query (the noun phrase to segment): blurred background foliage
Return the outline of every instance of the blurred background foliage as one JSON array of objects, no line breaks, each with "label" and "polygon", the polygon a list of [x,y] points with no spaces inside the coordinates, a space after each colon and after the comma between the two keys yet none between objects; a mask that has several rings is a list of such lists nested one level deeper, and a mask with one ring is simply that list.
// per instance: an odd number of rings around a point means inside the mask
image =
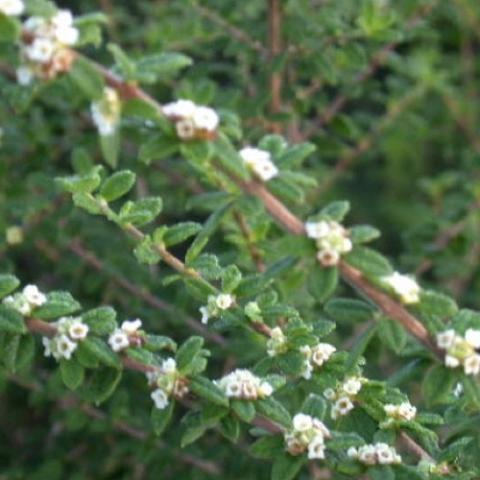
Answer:
[{"label": "blurred background foliage", "polygon": [[[478,294],[480,249],[478,243],[480,194],[478,172],[480,156],[479,96],[480,3],[476,0],[281,0],[281,34],[272,41],[270,1],[194,0],[148,1],[81,0],[58,3],[78,14],[100,11],[109,16],[104,35],[134,57],[162,51],[182,52],[195,60],[191,67],[146,88],[162,103],[181,96],[238,114],[247,140],[253,145],[267,132],[283,134],[292,144],[308,140],[318,147],[303,170],[319,183],[295,209],[304,217],[333,199],[348,198],[353,206],[349,222],[375,224],[383,233],[376,245],[404,271],[417,271],[423,283],[454,295],[462,306],[480,309]],[[113,302],[126,316],[143,318],[151,331],[165,332],[180,339],[188,334],[184,321],[186,316],[198,317],[197,306],[182,289],[162,285],[161,281],[169,272],[162,267],[145,268],[130,254],[131,244],[112,226],[76,210],[52,183],[54,177],[72,172],[72,158],[86,150],[101,163],[101,156],[85,99],[70,90],[64,77],[40,88],[32,104],[18,89],[13,100],[4,94],[15,90],[7,63],[0,64],[0,232],[0,266],[47,289],[67,287],[86,307]],[[111,431],[109,420],[91,422],[82,410],[58,407],[59,378],[39,375],[27,387],[34,392],[26,398],[24,388],[4,383],[0,411],[0,445],[0,464],[12,467],[5,479],[108,478],[205,478],[197,468],[169,461],[167,468],[161,462],[168,445],[158,449],[151,437],[133,446],[130,437]],[[137,196],[162,195],[166,204],[160,220],[168,224],[186,220],[203,221],[217,202],[187,164],[174,156],[148,166],[138,163],[138,146],[148,136],[148,125],[139,130],[134,118],[124,121],[120,167],[138,171]],[[247,272],[255,269],[239,224],[229,217],[208,247],[224,264],[234,262]],[[251,239],[268,264],[289,252],[287,236],[271,243],[276,227],[246,201]],[[240,459],[222,452],[234,448],[209,434],[199,445],[190,447],[191,453],[203,452],[202,445],[211,447],[210,459],[228,458],[233,478],[262,477],[264,465],[258,461],[231,466]],[[144,400],[136,401],[133,376],[107,407],[110,419],[134,418],[141,428]],[[283,295],[301,310],[312,304],[303,287],[303,267],[300,262],[283,277]],[[391,369],[392,357],[372,344],[367,355],[377,359],[370,374],[381,374],[386,364]],[[88,47],[84,53],[109,66],[113,63],[108,49]],[[348,323],[337,328],[337,346],[354,331]],[[245,335],[230,338],[232,352],[240,351],[246,343]],[[23,239],[17,243],[5,240],[12,227],[20,227]],[[19,444],[25,455],[10,457]],[[38,386],[47,387],[48,394],[35,392]],[[75,461],[81,456],[90,458],[90,463]],[[81,443],[73,433],[82,430]],[[185,251],[180,247],[174,250],[181,257]],[[158,302],[168,304],[159,311]]]}]

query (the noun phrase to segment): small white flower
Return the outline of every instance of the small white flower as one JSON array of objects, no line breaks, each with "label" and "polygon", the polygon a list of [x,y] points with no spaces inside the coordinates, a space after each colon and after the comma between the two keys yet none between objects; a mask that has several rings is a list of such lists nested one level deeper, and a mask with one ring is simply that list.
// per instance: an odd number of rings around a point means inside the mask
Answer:
[{"label": "small white flower", "polygon": [[38,287],[34,285],[27,285],[23,290],[23,294],[26,301],[31,305],[37,307],[41,306],[46,303],[47,299],[43,293],[39,291]]},{"label": "small white flower", "polygon": [[76,44],[79,37],[79,33],[77,29],[73,25],[73,16],[71,12],[67,10],[60,10],[51,18],[51,22],[54,27],[54,35],[57,41],[62,44],[68,46],[72,46]]},{"label": "small white flower", "polygon": [[377,458],[376,452],[377,453],[375,446],[371,445],[365,445],[361,447],[360,447],[358,451],[358,457],[359,461],[367,465],[372,465],[376,464]]},{"label": "small white flower", "polygon": [[395,453],[390,446],[384,443],[379,443],[375,445],[375,447],[376,453],[379,465],[380,464],[390,464],[394,463],[395,459]]},{"label": "small white flower", "polygon": [[453,391],[453,395],[457,398],[459,398],[462,394],[464,389],[462,383],[458,382],[455,387]]},{"label": "small white flower", "polygon": [[212,108],[202,106],[198,106],[194,111],[192,120],[194,125],[196,129],[209,131],[210,132],[215,131],[219,123],[219,119],[217,114]]},{"label": "small white flower", "polygon": [[89,326],[79,320],[74,320],[69,327],[68,332],[70,337],[74,340],[80,341],[85,339],[87,337],[89,330]]},{"label": "small white flower", "polygon": [[347,456],[352,459],[357,459],[358,457],[358,452],[357,448],[353,447],[350,447],[347,451]]},{"label": "small white flower", "polygon": [[155,404],[155,408],[162,410],[166,408],[168,406],[169,402],[167,394],[161,389],[159,388],[155,390],[150,395]]},{"label": "small white flower", "polygon": [[199,308],[199,310],[202,316],[201,317],[201,323],[207,325],[210,317],[210,313],[208,308],[207,306],[203,306]]},{"label": "small white flower", "polygon": [[335,399],[336,398],[336,394],[334,390],[331,388],[327,388],[323,393],[324,397],[327,399],[331,401]]},{"label": "small white flower", "polygon": [[257,390],[258,396],[262,398],[265,397],[271,396],[273,392],[273,387],[267,382],[262,382],[259,386]]},{"label": "small white flower", "polygon": [[176,119],[179,118],[189,118],[193,116],[197,107],[193,102],[189,100],[180,99],[175,102],[170,103],[163,106],[162,110],[165,116]]},{"label": "small white flower", "polygon": [[480,330],[469,328],[465,333],[465,339],[467,343],[471,346],[476,349],[480,348]]},{"label": "small white flower", "polygon": [[415,407],[408,402],[402,402],[399,406],[398,408],[398,412],[399,416],[408,421],[412,421],[415,418],[417,411],[416,407]]},{"label": "small white flower", "polygon": [[313,438],[313,440],[309,443],[308,448],[308,459],[325,459],[325,445],[323,437],[319,435]]},{"label": "small white flower", "polygon": [[301,413],[299,413],[294,416],[293,421],[293,426],[294,430],[301,432],[307,431],[308,430],[312,428],[313,424],[313,420],[311,416]]},{"label": "small white flower", "polygon": [[29,316],[32,312],[32,307],[30,303],[26,300],[23,294],[16,294],[14,295],[10,295],[3,299],[3,304],[8,307],[16,311],[24,316]]},{"label": "small white flower", "polygon": [[62,357],[68,360],[70,359],[73,353],[77,347],[77,343],[73,341],[66,335],[61,335],[55,338],[56,349],[58,353],[59,357]]},{"label": "small white flower", "polygon": [[459,359],[451,355],[446,355],[445,358],[445,365],[450,368],[455,368],[459,366],[460,364],[460,363]]},{"label": "small white flower", "polygon": [[332,410],[335,410],[338,414],[342,416],[348,414],[354,407],[354,405],[350,399],[350,398],[343,396],[345,397],[341,397],[336,401]]},{"label": "small white flower", "polygon": [[362,388],[362,384],[360,380],[355,377],[353,377],[348,379],[344,382],[342,386],[342,390],[348,395],[353,396],[357,394],[361,389]]},{"label": "small white flower", "polygon": [[195,134],[195,127],[192,120],[187,118],[179,121],[175,124],[177,134],[179,138],[184,139],[190,139],[194,138]]},{"label": "small white flower", "polygon": [[400,298],[403,303],[408,304],[414,304],[420,302],[420,288],[415,279],[414,279],[409,276],[400,274],[399,272],[395,272],[389,276],[383,277],[383,281],[391,287],[394,291]]},{"label": "small white flower", "polygon": [[334,346],[327,343],[318,343],[312,350],[312,362],[318,366],[322,366],[325,362],[329,360],[329,359],[336,350]]},{"label": "small white flower", "polygon": [[111,347],[113,351],[118,352],[130,346],[128,335],[124,331],[120,329],[116,329],[109,337],[108,342]]},{"label": "small white flower", "polygon": [[455,340],[456,334],[454,330],[450,329],[443,332],[437,334],[436,339],[438,347],[446,350],[453,346]]},{"label": "small white flower", "polygon": [[226,310],[232,306],[234,302],[234,297],[230,294],[219,294],[216,298],[215,303],[218,308],[222,310]]},{"label": "small white flower", "polygon": [[310,361],[306,360],[304,364],[304,369],[301,375],[304,379],[309,380],[311,379],[313,370],[313,366],[311,365]]},{"label": "small white flower", "polygon": [[44,355],[45,357],[49,357],[52,356],[52,341],[50,338],[46,337],[42,337],[42,343],[44,347]]},{"label": "small white flower", "polygon": [[330,232],[330,228],[328,222],[324,221],[317,222],[305,222],[305,229],[308,237],[310,238],[317,239],[321,238],[325,236]]},{"label": "small white flower", "polygon": [[18,16],[22,14],[25,10],[25,6],[22,0],[0,0],[0,12],[8,16]]},{"label": "small white flower", "polygon": [[172,358],[168,358],[162,362],[162,372],[166,374],[172,374],[176,372],[177,365],[175,360]]},{"label": "small white flower", "polygon": [[317,252],[317,259],[322,266],[327,267],[331,267],[337,265],[340,259],[340,255],[339,252],[333,249],[323,249]]},{"label": "small white flower", "polygon": [[236,380],[233,379],[227,383],[225,392],[228,398],[229,397],[238,398],[241,396],[242,390],[242,386],[240,382]]},{"label": "small white flower", "polygon": [[466,375],[477,375],[480,371],[480,355],[478,354],[474,354],[469,356],[464,360],[464,371]]},{"label": "small white flower", "polygon": [[140,319],[136,319],[132,321],[127,320],[122,322],[121,326],[121,330],[127,334],[128,335],[134,334],[135,333],[140,329],[142,325],[142,321]]},{"label": "small white flower", "polygon": [[114,134],[120,121],[121,111],[121,101],[118,93],[115,89],[108,87],[104,87],[103,97],[99,100],[91,104],[91,111],[92,119],[98,131],[101,136],[109,136]]},{"label": "small white flower", "polygon": [[34,73],[33,72],[29,67],[25,65],[22,65],[16,69],[16,76],[18,84],[24,86],[30,85],[32,82],[34,77]]},{"label": "small white flower", "polygon": [[279,171],[273,162],[272,163],[270,152],[251,147],[245,147],[238,153],[246,165],[263,181],[268,181],[277,176]]},{"label": "small white flower", "polygon": [[41,63],[45,63],[49,62],[52,58],[54,53],[55,47],[53,43],[50,39],[44,38],[38,37],[40,38],[35,38],[31,45],[27,46],[25,49],[25,53],[27,57],[31,60],[35,62]]}]

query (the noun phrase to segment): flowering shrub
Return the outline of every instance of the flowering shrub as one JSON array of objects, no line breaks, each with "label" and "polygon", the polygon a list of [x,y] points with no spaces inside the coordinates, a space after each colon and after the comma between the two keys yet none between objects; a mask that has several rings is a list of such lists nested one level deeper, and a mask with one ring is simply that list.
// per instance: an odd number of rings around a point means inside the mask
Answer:
[{"label": "flowering shrub", "polygon": [[71,11],[44,0],[0,0],[0,221],[5,233],[0,242],[0,298],[1,478],[199,478],[292,478],[451,479],[466,480],[480,477],[478,415],[480,408],[480,319],[478,295],[478,154],[476,89],[479,6],[474,0],[410,0],[403,2],[375,0],[232,2],[99,2],[105,12],[93,13],[93,2],[71,2]]}]

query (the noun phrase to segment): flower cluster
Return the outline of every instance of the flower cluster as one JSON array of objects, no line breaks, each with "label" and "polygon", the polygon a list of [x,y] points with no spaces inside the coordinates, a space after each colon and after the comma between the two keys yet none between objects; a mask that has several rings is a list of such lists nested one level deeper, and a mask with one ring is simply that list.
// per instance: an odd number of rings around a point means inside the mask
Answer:
[{"label": "flower cluster", "polygon": [[202,139],[210,139],[214,138],[219,122],[218,114],[211,108],[204,106],[200,106],[189,100],[181,99],[165,105],[162,110],[165,116],[174,123],[178,137],[183,140]]},{"label": "flower cluster", "polygon": [[348,232],[339,222],[322,220],[317,222],[308,222],[304,225],[308,237],[316,240],[318,251],[317,258],[321,265],[328,267],[337,265],[342,254],[347,253],[353,249],[352,242],[348,236]]},{"label": "flower cluster", "polygon": [[287,348],[286,338],[281,328],[279,327],[274,327],[270,332],[270,338],[267,342],[267,354],[272,357],[285,352]]},{"label": "flower cluster", "polygon": [[304,369],[302,375],[307,380],[311,378],[313,371],[315,367],[321,367],[332,355],[337,349],[332,345],[327,343],[319,343],[313,347],[307,345],[300,347],[300,352],[305,356]]},{"label": "flower cluster", "polygon": [[358,448],[353,447],[349,448],[347,453],[348,457],[357,460],[362,463],[369,466],[380,464],[381,465],[399,464],[402,460],[400,455],[396,451],[394,447],[392,447],[385,443],[377,443],[371,444],[364,445]]},{"label": "flower cluster", "polygon": [[139,330],[142,325],[142,321],[138,319],[131,321],[123,321],[121,327],[116,329],[111,333],[109,337],[108,342],[114,352],[118,352],[127,348],[132,344],[135,345],[140,345],[142,342],[142,335]]},{"label": "flower cluster", "polygon": [[416,407],[412,405],[407,401],[399,404],[400,405],[392,404],[388,404],[384,405],[384,410],[387,416],[387,420],[381,423],[381,428],[387,428],[393,425],[395,421],[411,421],[415,419],[417,411]]},{"label": "flower cluster", "polygon": [[421,289],[415,279],[407,275],[403,275],[398,272],[394,272],[393,274],[383,277],[382,279],[385,284],[389,286],[400,299],[403,304],[414,304],[420,302],[420,293]]},{"label": "flower cluster", "polygon": [[229,309],[234,304],[235,300],[234,296],[230,294],[222,293],[218,295],[209,295],[206,306],[202,306],[199,310],[202,316],[201,321],[204,324],[208,324],[210,318],[214,318],[220,316],[221,312]]},{"label": "flower cluster", "polygon": [[331,411],[331,418],[335,420],[340,416],[343,416],[349,413],[354,407],[355,396],[360,392],[364,379],[361,377],[349,377],[335,390],[331,388],[325,390],[324,395],[327,399],[334,402]]},{"label": "flower cluster", "polygon": [[266,182],[277,176],[280,172],[272,160],[270,152],[256,148],[250,147],[246,147],[239,151],[239,155],[247,167],[262,181]]},{"label": "flower cluster", "polygon": [[153,390],[151,393],[151,397],[154,402],[156,408],[163,410],[168,406],[170,397],[183,398],[189,391],[186,379],[178,373],[176,361],[172,358],[168,358],[162,362],[161,366],[155,370],[146,374],[149,385]]},{"label": "flower cluster", "polygon": [[299,455],[308,450],[308,459],[325,459],[325,439],[331,438],[330,432],[323,422],[316,418],[302,413],[297,413],[293,419],[293,429],[285,433],[284,437],[287,451],[293,455]]},{"label": "flower cluster", "polygon": [[24,316],[29,316],[35,308],[39,307],[46,303],[47,299],[45,295],[34,285],[28,285],[24,287],[23,291],[7,297],[3,299],[3,304]]},{"label": "flower cluster", "polygon": [[57,327],[57,332],[54,337],[50,338],[46,337],[41,338],[44,348],[44,355],[47,357],[53,356],[57,361],[63,358],[69,360],[77,348],[79,342],[83,341],[87,337],[89,330],[89,326],[82,322],[80,318],[74,317],[62,317],[52,324]]},{"label": "flower cluster", "polygon": [[436,338],[438,347],[446,351],[445,361],[445,365],[451,368],[455,368],[462,365],[466,375],[477,375],[480,371],[480,355],[476,352],[480,347],[480,330],[468,328],[463,336],[459,335],[452,329],[450,329],[438,334]]},{"label": "flower cluster", "polygon": [[270,396],[273,392],[273,387],[268,382],[261,379],[253,374],[248,370],[244,369],[237,369],[219,380],[214,382],[229,398],[235,398],[245,400],[255,400]]},{"label": "flower cluster", "polygon": [[119,95],[115,89],[105,86],[102,98],[98,101],[91,104],[91,111],[92,119],[98,131],[101,136],[109,136],[114,135],[120,122],[121,110],[121,103]]},{"label": "flower cluster", "polygon": [[60,10],[50,18],[36,17],[31,17],[24,22],[21,48],[22,64],[17,70],[17,80],[22,85],[27,85],[31,83],[34,77],[45,79],[55,78],[59,73],[68,71],[74,59],[74,54],[68,47],[74,46],[77,42],[79,37],[79,30],[73,26],[73,16],[69,10]]},{"label": "flower cluster", "polygon": [[22,14],[25,10],[25,6],[22,0],[0,0],[0,12],[7,16],[18,16]]}]

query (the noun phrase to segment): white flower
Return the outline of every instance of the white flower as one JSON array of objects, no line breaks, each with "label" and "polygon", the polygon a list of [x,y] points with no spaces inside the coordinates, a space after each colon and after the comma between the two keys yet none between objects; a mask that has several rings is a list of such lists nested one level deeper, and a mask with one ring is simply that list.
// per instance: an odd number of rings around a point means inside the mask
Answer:
[{"label": "white flower", "polygon": [[58,357],[62,357],[68,360],[70,359],[73,353],[77,347],[77,343],[73,341],[66,335],[61,335],[54,338],[57,353],[58,352]]},{"label": "white flower", "polygon": [[451,355],[446,355],[445,358],[445,365],[450,368],[455,368],[459,366],[460,364],[460,363],[459,359]]},{"label": "white flower", "polygon": [[21,65],[23,66],[18,67],[16,71],[16,75],[17,81],[20,85],[25,86],[26,86],[32,83],[34,76],[32,69],[25,65]]},{"label": "white flower", "polygon": [[210,317],[210,313],[208,308],[207,306],[203,306],[199,308],[199,310],[202,316],[201,319],[201,323],[207,325]]},{"label": "white flower", "polygon": [[350,447],[347,451],[347,456],[352,459],[357,459],[358,457],[358,452],[357,448],[353,447]]},{"label": "white flower", "polygon": [[227,397],[252,400],[269,396],[273,393],[273,387],[267,382],[263,381],[248,370],[242,369],[237,369],[214,383],[224,391]]},{"label": "white flower", "polygon": [[189,100],[180,99],[175,102],[170,103],[163,106],[162,110],[165,116],[176,119],[177,118],[189,118],[193,116],[197,107],[193,102]]},{"label": "white flower", "polygon": [[183,119],[177,122],[175,126],[178,137],[182,139],[191,139],[195,137],[195,127],[192,120],[187,118],[188,119]]},{"label": "white flower", "polygon": [[312,362],[318,366],[322,366],[331,356],[336,350],[334,346],[327,343],[318,343],[312,350]]},{"label": "white flower", "polygon": [[358,451],[358,457],[359,461],[367,465],[373,465],[376,463],[377,457],[376,453],[377,453],[375,446],[371,445],[365,445],[361,447],[360,447]]},{"label": "white flower", "polygon": [[284,348],[286,342],[286,338],[281,328],[279,327],[274,327],[270,332],[270,338],[267,342],[267,354],[272,357],[283,351],[283,346]]},{"label": "white flower", "polygon": [[70,337],[74,340],[83,340],[87,337],[89,330],[89,326],[77,319],[73,321],[69,327],[68,332]]},{"label": "white flower", "polygon": [[134,334],[135,333],[140,329],[142,325],[142,321],[140,319],[136,319],[132,321],[127,320],[122,322],[121,326],[121,330],[127,334],[128,335]]},{"label": "white flower", "polygon": [[325,236],[330,232],[330,228],[328,222],[324,221],[317,222],[305,222],[305,229],[308,237],[310,238],[317,239],[321,238]]},{"label": "white flower", "polygon": [[237,380],[233,379],[226,383],[225,388],[225,392],[227,396],[227,397],[240,398],[240,397],[242,393],[242,384]]},{"label": "white flower", "polygon": [[219,123],[219,119],[217,114],[212,108],[201,106],[197,106],[193,114],[193,123],[195,127],[200,130],[205,130],[210,132],[215,131]]},{"label": "white flower", "polygon": [[377,458],[379,464],[390,464],[394,463],[395,459],[395,453],[393,449],[388,445],[384,443],[376,443],[375,447]]},{"label": "white flower", "polygon": [[108,342],[114,352],[118,352],[130,346],[128,335],[124,331],[120,329],[116,329],[109,337]]},{"label": "white flower", "polygon": [[480,355],[478,354],[474,354],[469,356],[464,360],[464,371],[466,375],[477,375],[480,371]]},{"label": "white flower", "polygon": [[398,410],[398,412],[399,416],[408,421],[410,421],[414,419],[416,415],[417,411],[416,407],[415,407],[408,402],[403,402],[399,405]]},{"label": "white flower", "polygon": [[317,435],[321,435],[325,438],[331,438],[331,434],[329,430],[322,421],[314,417],[313,418],[313,427],[317,433]]},{"label": "white flower", "polygon": [[347,414],[349,412],[354,408],[354,405],[350,399],[350,398],[343,396],[345,397],[340,397],[335,403],[333,407],[332,412],[334,411],[340,415],[342,416]]},{"label": "white flower", "polygon": [[480,348],[480,330],[469,328],[465,333],[465,339],[467,343],[471,346],[476,349]]},{"label": "white flower", "polygon": [[268,181],[277,176],[279,171],[271,159],[271,156],[269,152],[257,148],[249,147],[245,147],[238,153],[246,165],[263,181]]},{"label": "white flower", "polygon": [[383,281],[391,287],[394,291],[400,298],[403,303],[408,304],[414,304],[419,302],[420,298],[420,288],[415,279],[414,279],[409,276],[395,272],[389,276],[383,277]]},{"label": "white flower", "polygon": [[162,366],[161,368],[163,373],[168,374],[172,374],[176,372],[177,365],[175,360],[172,358],[168,358],[162,362]]},{"label": "white flower", "polygon": [[311,365],[310,361],[306,360],[304,364],[304,369],[301,375],[304,379],[309,380],[311,379],[313,370],[313,366]]},{"label": "white flower", "polygon": [[42,343],[44,347],[44,356],[48,357],[52,356],[52,340],[47,337],[42,337]]},{"label": "white flower", "polygon": [[32,44],[25,48],[25,53],[27,57],[31,60],[35,62],[42,63],[46,63],[50,61],[54,53],[55,47],[53,43],[50,39],[40,37],[33,40]]},{"label": "white flower", "polygon": [[339,252],[333,249],[324,249],[317,252],[317,259],[320,263],[323,266],[327,267],[331,267],[337,265],[340,259],[340,255]]},{"label": "white flower", "polygon": [[121,101],[118,93],[115,89],[105,86],[102,98],[96,102],[92,103],[91,110],[92,119],[101,136],[109,136],[114,134],[120,121],[121,109]]},{"label": "white flower", "polygon": [[217,307],[222,310],[226,310],[232,306],[234,302],[234,298],[232,295],[228,294],[219,294],[216,298],[215,302]]},{"label": "white flower", "polygon": [[458,398],[462,395],[464,388],[463,390],[463,385],[459,382],[458,382],[455,387],[453,391],[453,395],[457,398]]},{"label": "white flower", "polygon": [[54,35],[57,41],[62,44],[68,46],[72,46],[76,44],[78,40],[79,36],[79,32],[73,25],[73,17],[71,12],[67,10],[59,10],[51,19],[51,21],[54,26]]},{"label": "white flower", "polygon": [[449,329],[436,335],[436,339],[438,347],[446,350],[453,346],[456,335],[455,331],[453,329]]},{"label": "white flower", "polygon": [[23,294],[15,294],[14,296],[10,295],[3,299],[3,304],[8,307],[16,311],[24,316],[29,316],[32,312],[32,307],[30,303],[26,300]]},{"label": "white flower", "polygon": [[351,377],[344,382],[342,386],[342,390],[347,394],[350,396],[354,396],[355,395],[360,391],[362,387],[362,383],[359,379],[355,377]]},{"label": "white flower", "polygon": [[327,399],[331,401],[335,399],[336,397],[336,395],[335,391],[331,388],[327,388],[323,393],[323,394],[325,397]]},{"label": "white flower", "polygon": [[323,437],[319,435],[320,436],[315,436],[313,440],[309,443],[308,448],[308,459],[325,459],[325,446]]},{"label": "white flower", "polygon": [[159,388],[155,390],[150,395],[155,404],[155,407],[161,410],[165,409],[168,406],[169,402],[167,394],[161,389]]},{"label": "white flower", "polygon": [[262,382],[258,388],[257,390],[258,394],[258,396],[262,398],[265,397],[271,396],[273,392],[273,388],[270,383],[266,382]]},{"label": "white flower", "polygon": [[8,16],[19,16],[24,12],[25,6],[22,0],[0,0],[0,12]]},{"label": "white flower", "polygon": [[37,307],[41,306],[46,303],[47,299],[43,293],[39,291],[38,287],[34,285],[27,285],[23,290],[23,295],[26,301],[31,305]]},{"label": "white flower", "polygon": [[303,432],[308,430],[312,428],[313,422],[313,420],[311,416],[301,413],[299,413],[294,416],[293,421],[293,427],[296,431]]}]

